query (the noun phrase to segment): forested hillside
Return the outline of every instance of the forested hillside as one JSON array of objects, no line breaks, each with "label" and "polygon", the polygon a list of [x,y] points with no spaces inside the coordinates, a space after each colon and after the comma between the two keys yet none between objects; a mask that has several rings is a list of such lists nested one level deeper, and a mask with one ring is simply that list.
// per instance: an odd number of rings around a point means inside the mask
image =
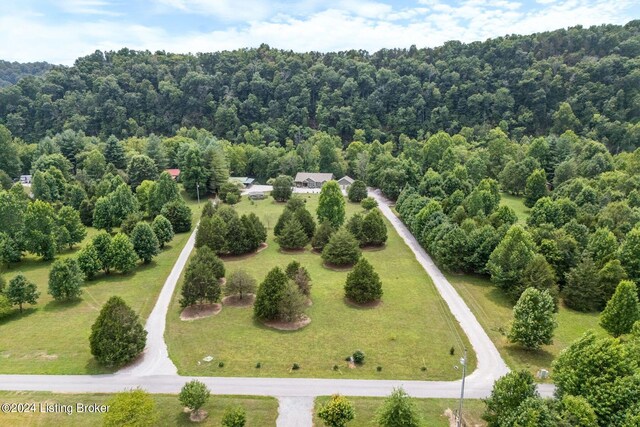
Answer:
[{"label": "forested hillside", "polygon": [[22,63],[0,60],[0,88],[16,83],[23,77],[32,75],[37,76],[41,75],[53,67],[53,65],[46,62]]},{"label": "forested hillside", "polygon": [[28,77],[0,91],[0,121],[15,135],[30,143],[68,128],[105,138],[112,134],[120,138],[153,134],[172,135],[182,126],[208,129],[216,136],[236,142],[247,141],[246,130],[257,130],[264,141],[299,141],[318,129],[340,137],[345,143],[352,140],[355,129],[364,129],[366,141],[396,139],[400,134],[421,138],[441,130],[456,133],[465,127],[474,127],[480,136],[498,125],[517,141],[524,135],[544,135],[564,125],[582,135],[602,141],[614,152],[638,146],[639,128],[632,126],[640,116],[640,21],[633,21],[624,26],[611,25],[555,31],[525,36],[509,36],[468,44],[452,41],[438,48],[382,50],[374,53],[355,51],[332,53],[294,53],[272,49],[265,45],[257,49],[187,55],[130,51],[100,52],[78,59],[73,67],[56,67],[43,77]]}]

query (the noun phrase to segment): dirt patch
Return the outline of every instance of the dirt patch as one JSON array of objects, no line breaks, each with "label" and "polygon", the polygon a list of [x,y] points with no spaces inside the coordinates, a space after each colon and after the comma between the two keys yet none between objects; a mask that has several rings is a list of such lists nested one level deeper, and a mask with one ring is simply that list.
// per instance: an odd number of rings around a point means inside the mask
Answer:
[{"label": "dirt patch", "polygon": [[35,353],[35,355],[34,355],[36,359],[45,360],[49,361],[58,359],[58,355],[54,354],[49,354],[45,351],[42,351]]},{"label": "dirt patch", "polygon": [[368,245],[360,247],[361,250],[363,251],[370,252],[381,251],[385,249],[386,249],[386,244],[381,244],[383,245]]},{"label": "dirt patch", "polygon": [[219,257],[224,260],[227,261],[231,261],[242,260],[250,258],[256,255],[264,250],[268,247],[268,243],[262,243],[256,251],[250,253],[238,255],[220,255]]},{"label": "dirt patch", "polygon": [[222,299],[222,304],[226,306],[235,307],[247,307],[252,306],[254,302],[256,297],[254,293],[250,293],[244,295],[242,299],[237,295],[228,296]]},{"label": "dirt patch", "polygon": [[184,407],[183,412],[191,414],[189,416],[190,421],[195,423],[199,423],[203,421],[207,418],[208,414],[208,412],[202,409],[196,410],[197,411],[192,411],[188,408]]},{"label": "dirt patch", "polygon": [[342,272],[351,270],[353,268],[354,264],[344,265],[336,265],[331,263],[325,262],[323,262],[322,266],[327,269],[334,271]]},{"label": "dirt patch", "polygon": [[376,300],[368,303],[360,304],[344,296],[344,300],[347,305],[357,308],[368,309],[376,308],[382,304],[382,300]]},{"label": "dirt patch", "polygon": [[293,331],[301,329],[310,324],[311,320],[309,317],[305,316],[301,320],[294,322],[272,321],[263,321],[264,325],[271,328],[284,331]]},{"label": "dirt patch", "polygon": [[222,309],[222,305],[217,303],[215,304],[197,304],[187,307],[181,312],[180,316],[180,320],[185,321],[189,321],[213,316],[218,314]]},{"label": "dirt patch", "polygon": [[303,253],[307,250],[305,248],[295,249],[289,249],[279,248],[279,252],[283,254],[298,254]]},{"label": "dirt patch", "polygon": [[218,280],[220,285],[220,286],[224,286],[226,283],[226,279],[227,278],[223,277]]},{"label": "dirt patch", "polygon": [[322,254],[322,250],[317,249],[313,248],[309,251],[313,254],[320,255]]}]

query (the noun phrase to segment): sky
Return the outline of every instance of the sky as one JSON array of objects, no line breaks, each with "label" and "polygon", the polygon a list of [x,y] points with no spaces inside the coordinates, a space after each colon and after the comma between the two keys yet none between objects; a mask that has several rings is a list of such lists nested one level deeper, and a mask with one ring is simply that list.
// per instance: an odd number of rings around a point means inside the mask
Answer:
[{"label": "sky", "polygon": [[435,47],[451,39],[469,42],[511,34],[527,34],[578,25],[623,24],[640,17],[640,0],[634,0],[324,0],[90,0],[0,0],[0,59],[23,62],[44,61],[59,64],[72,65],[76,58],[101,50],[118,50],[124,47],[132,49],[184,53],[208,52],[258,46],[264,42],[274,48],[298,51],[336,51],[352,49],[364,49],[372,52],[383,48]]}]

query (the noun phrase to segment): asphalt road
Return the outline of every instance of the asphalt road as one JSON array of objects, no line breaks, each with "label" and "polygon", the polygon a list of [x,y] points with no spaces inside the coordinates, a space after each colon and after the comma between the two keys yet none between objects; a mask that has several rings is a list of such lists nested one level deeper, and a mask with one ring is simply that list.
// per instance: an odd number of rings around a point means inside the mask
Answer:
[{"label": "asphalt road", "polygon": [[[136,363],[114,374],[102,375],[0,375],[0,390],[28,390],[73,393],[96,392],[115,392],[140,387],[152,393],[177,393],[185,382],[193,377],[178,376],[176,367],[169,358],[164,337],[167,310],[180,275],[194,246],[195,231],[190,237],[166,281],[153,310],[147,321],[148,341],[143,357]],[[299,427],[310,426],[313,397],[338,393],[349,396],[386,396],[396,387],[401,386],[412,396],[424,398],[455,398],[459,396],[461,381],[346,380],[293,378],[236,378],[199,377],[216,394],[253,395],[275,396],[280,400],[278,427]],[[468,376],[465,389],[465,398],[483,398],[489,395],[494,381],[509,371],[497,350],[473,314],[432,260],[388,206],[388,201],[376,190],[369,193],[378,201],[381,210],[414,253],[417,259],[431,277],[443,299],[467,336],[477,356],[477,369]],[[553,393],[553,385],[543,385],[538,388],[542,395],[549,396]]]}]

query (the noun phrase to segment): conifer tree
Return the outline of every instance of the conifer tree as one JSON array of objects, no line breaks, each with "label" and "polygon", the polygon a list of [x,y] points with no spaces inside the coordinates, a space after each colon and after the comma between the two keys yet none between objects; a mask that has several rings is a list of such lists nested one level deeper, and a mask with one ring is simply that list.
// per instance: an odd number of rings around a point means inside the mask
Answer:
[{"label": "conifer tree", "polygon": [[372,265],[364,258],[360,258],[352,271],[347,276],[345,287],[345,296],[349,299],[359,304],[365,304],[379,300],[383,296],[382,284],[378,275],[374,270]]}]

